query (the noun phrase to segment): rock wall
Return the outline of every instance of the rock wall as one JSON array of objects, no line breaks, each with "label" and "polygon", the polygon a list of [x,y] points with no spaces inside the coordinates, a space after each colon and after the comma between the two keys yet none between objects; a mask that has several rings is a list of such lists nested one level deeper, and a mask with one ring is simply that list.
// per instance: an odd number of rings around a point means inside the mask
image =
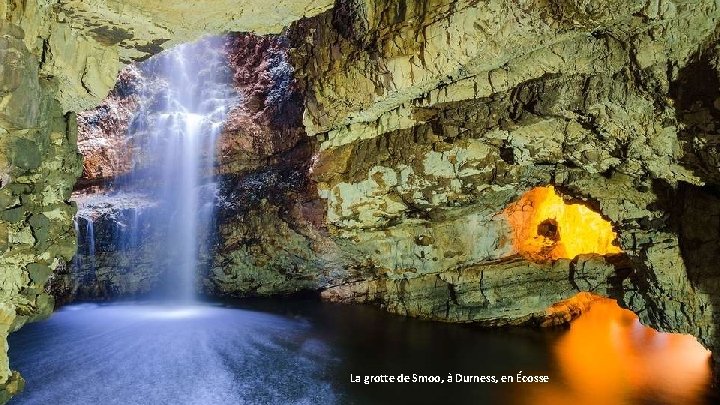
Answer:
[{"label": "rock wall", "polygon": [[114,85],[117,74],[121,67],[134,61],[142,60],[180,43],[193,40],[203,35],[235,31],[247,31],[265,34],[279,32],[293,20],[314,15],[330,8],[333,2],[326,0],[279,1],[269,7],[263,2],[252,0],[239,5],[233,1],[215,1],[210,8],[195,4],[169,4],[165,1],[75,0],[6,0],[0,7],[3,22],[22,28],[24,42],[37,58],[39,73],[53,85],[53,95],[60,102],[63,112],[85,110],[96,106]]},{"label": "rock wall", "polygon": [[[149,219],[156,215],[157,205],[143,196],[129,193],[108,195],[105,190],[95,190],[94,194],[86,191],[82,193],[74,193],[73,200],[79,207],[74,222],[78,243],[78,249],[72,260],[57,268],[46,287],[54,297],[56,306],[76,301],[102,300],[140,297],[159,290],[160,284],[166,277],[164,266],[156,260],[156,252],[162,249],[160,241],[167,229],[149,226]],[[127,231],[129,227],[136,229],[131,233]]]},{"label": "rock wall", "polygon": [[52,300],[45,290],[46,281],[74,256],[76,246],[73,224],[75,208],[69,201],[71,191],[82,170],[81,158],[77,150],[77,112],[98,105],[112,87],[122,65],[144,58],[176,43],[227,30],[238,31],[278,32],[291,21],[327,10],[333,2],[316,0],[275,2],[272,8],[261,2],[214,2],[211,8],[188,4],[170,5],[165,2],[22,0],[5,0],[0,3],[0,189],[0,333],[0,404],[22,387],[22,379],[8,369],[5,336],[28,321],[49,314],[53,306]]},{"label": "rock wall", "polygon": [[20,377],[10,372],[6,353],[6,335],[29,321],[49,315],[53,308],[53,301],[43,288],[53,271],[74,255],[76,244],[71,224],[75,209],[68,201],[73,186],[81,171],[81,159],[77,151],[76,115],[72,113],[65,113],[55,97],[52,83],[42,76],[41,55],[34,42],[32,14],[24,21],[9,20],[6,11],[2,10],[0,32],[0,58],[2,62],[0,81],[0,189],[0,314],[0,388],[0,402],[7,401],[12,394],[22,386]]},{"label": "rock wall", "polygon": [[[638,314],[643,322],[660,330],[691,333],[712,350],[720,345],[716,304],[720,295],[710,264],[718,242],[707,238],[703,248],[693,246],[702,225],[696,222],[699,196],[713,202],[717,176],[715,122],[717,111],[717,24],[720,11],[715,1],[610,1],[595,3],[576,1],[405,1],[393,2],[369,1],[340,1],[333,11],[296,23],[291,30],[294,63],[306,94],[305,129],[320,143],[310,171],[324,206],[328,234],[339,243],[352,241],[366,278],[333,285],[322,293],[326,298],[346,302],[377,302],[393,312],[442,320],[511,323],[531,317],[547,308],[546,296],[561,299],[574,291],[598,288]],[[595,209],[613,224],[625,256],[609,274],[604,266],[588,266],[591,283],[578,282],[577,261],[534,264],[515,260],[507,239],[507,223],[497,214],[534,186],[552,184],[567,197]],[[676,211],[678,202],[696,214]]]},{"label": "rock wall", "polygon": [[246,172],[277,160],[277,157],[289,152],[306,136],[302,123],[303,104],[304,100],[294,79],[294,70],[289,62],[288,53],[288,39],[283,35],[274,35],[232,34],[227,37],[226,46],[230,67],[233,72],[233,84],[243,99],[236,109],[230,113],[220,141],[219,150],[219,165],[218,172],[227,174]]},{"label": "rock wall", "polygon": [[[331,11],[329,2],[280,2],[276,9],[252,1],[242,8],[228,2],[200,8],[149,1],[39,1],[1,4],[3,65],[0,128],[9,134],[0,138],[3,210],[0,232],[8,233],[0,264],[4,263],[0,332],[11,330],[52,307],[43,287],[46,276],[74,253],[69,193],[81,169],[75,146],[76,111],[96,105],[111,87],[120,63],[143,59],[165,47],[205,32],[229,29],[276,32],[296,19],[281,41],[252,40],[241,36],[235,42],[237,62],[266,67],[236,80],[253,101],[235,113],[230,139],[222,143],[223,202],[217,253],[204,285],[208,294],[238,296],[320,290],[325,298],[345,302],[371,302],[397,313],[439,320],[494,325],[545,321],[554,315],[548,306],[585,290],[617,299],[655,329],[693,334],[719,358],[720,279],[713,266],[719,241],[703,230],[714,229],[718,202],[717,126],[718,112],[718,4],[712,0],[632,1],[531,0],[518,2],[463,0],[339,0]],[[567,200],[587,205],[612,223],[624,255],[613,257],[584,256],[537,263],[517,256],[511,242],[511,228],[502,211],[533,187],[553,184]],[[292,66],[294,81],[285,88],[303,96],[285,100],[287,109],[268,109]],[[0,375],[8,393],[22,385],[3,364]],[[296,104],[305,103],[301,126]],[[292,118],[285,122],[272,119],[279,114]],[[289,59],[277,50],[289,47]]]},{"label": "rock wall", "polygon": [[84,111],[78,114],[78,150],[83,156],[83,172],[75,188],[81,188],[90,185],[101,185],[106,184],[118,177],[128,174],[132,168],[135,152],[132,146],[131,138],[127,136],[128,129],[141,101],[145,101],[139,93],[142,82],[139,72],[134,65],[129,65],[119,73],[117,82],[111,91],[99,106],[91,110]]}]

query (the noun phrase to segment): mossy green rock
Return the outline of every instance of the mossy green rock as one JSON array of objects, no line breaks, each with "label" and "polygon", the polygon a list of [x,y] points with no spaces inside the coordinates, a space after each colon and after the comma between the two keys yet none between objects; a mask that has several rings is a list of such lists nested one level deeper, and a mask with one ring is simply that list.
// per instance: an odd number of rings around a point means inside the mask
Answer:
[{"label": "mossy green rock", "polygon": [[14,224],[19,222],[24,219],[27,213],[26,209],[22,207],[18,207],[10,209],[0,212],[0,218],[6,222]]},{"label": "mossy green rock", "polygon": [[27,270],[32,281],[37,285],[43,285],[48,279],[52,273],[52,269],[46,265],[35,263],[31,263],[26,266],[26,270]]},{"label": "mossy green rock", "polygon": [[30,217],[29,221],[28,221],[33,231],[33,233],[38,242],[44,244],[48,240],[50,223],[49,219],[43,214],[35,214]]},{"label": "mossy green rock", "polygon": [[12,161],[14,165],[23,170],[30,170],[38,168],[41,163],[41,152],[38,144],[30,139],[20,138],[15,140],[13,146],[13,154]]}]

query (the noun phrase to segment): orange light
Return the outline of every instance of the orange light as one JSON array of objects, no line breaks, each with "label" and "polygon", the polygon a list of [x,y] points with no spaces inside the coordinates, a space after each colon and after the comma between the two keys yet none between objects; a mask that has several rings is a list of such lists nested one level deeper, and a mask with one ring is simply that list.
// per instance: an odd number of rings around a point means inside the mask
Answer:
[{"label": "orange light", "polygon": [[506,208],[504,212],[512,229],[513,245],[517,252],[528,259],[538,261],[554,260],[561,258],[573,258],[579,254],[596,253],[602,255],[620,253],[620,248],[612,243],[618,238],[609,221],[605,220],[601,215],[582,204],[573,204],[565,202],[555,191],[553,186],[535,187],[526,193],[516,202]]},{"label": "orange light", "polygon": [[555,355],[561,379],[546,385],[530,387],[524,394],[530,399],[527,403],[561,405],[586,404],[595,405],[635,403],[634,399],[652,397],[659,403],[697,404],[704,403],[703,393],[707,390],[711,381],[710,352],[689,335],[658,332],[641,324],[635,314],[628,310],[620,308],[614,300],[597,297],[589,310],[571,323],[570,329],[555,346]]}]

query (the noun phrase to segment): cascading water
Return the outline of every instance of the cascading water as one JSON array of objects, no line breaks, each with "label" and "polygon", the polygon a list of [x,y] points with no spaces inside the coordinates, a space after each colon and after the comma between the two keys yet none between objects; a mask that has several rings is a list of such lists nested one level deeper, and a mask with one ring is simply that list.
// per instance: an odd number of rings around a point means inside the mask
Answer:
[{"label": "cascading water", "polygon": [[[227,67],[226,55],[222,51],[222,38],[209,38],[202,43],[179,46],[158,58],[147,63],[143,70],[157,72],[158,79],[166,86],[156,96],[146,95],[143,99],[152,101],[142,106],[131,127],[129,137],[137,138],[136,147],[141,150],[136,155],[135,169],[125,186],[150,196],[159,204],[158,212],[148,219],[155,228],[165,230],[165,237],[160,236],[160,246],[166,249],[157,251],[156,266],[167,266],[167,283],[170,298],[185,301],[193,301],[195,294],[195,281],[201,254],[205,255],[211,231],[210,226],[216,192],[213,176],[216,141],[228,111],[238,102],[238,96],[231,84],[232,78]],[[153,85],[143,91],[157,93],[158,89]],[[138,239],[134,234],[139,229],[130,229],[130,237]]]},{"label": "cascading water", "polygon": [[[94,222],[93,218],[89,216],[85,216],[78,214],[73,220],[75,234],[78,235],[78,243],[80,252],[85,254],[77,254],[73,259],[73,265],[78,268],[81,264],[82,257],[84,257],[87,262],[87,266],[93,271],[95,270],[96,266],[95,258],[96,250]],[[84,228],[81,233],[81,222],[84,222]]]},{"label": "cascading water", "polygon": [[[178,48],[141,64],[139,110],[128,133],[135,169],[84,204],[74,223],[81,245],[73,267],[87,270],[79,286],[89,289],[88,297],[109,296],[104,288],[123,296],[122,286],[153,279],[151,285],[169,286],[170,297],[186,305],[160,305],[144,302],[105,305],[79,304],[63,307],[49,320],[28,325],[9,336],[11,367],[20,371],[26,380],[26,391],[13,399],[13,404],[189,404],[284,403],[303,404],[328,403],[443,402],[452,397],[458,403],[551,403],[555,404],[598,403],[720,403],[715,396],[709,397],[710,354],[693,337],[659,334],[642,326],[636,316],[606,299],[578,318],[567,332],[516,329],[498,332],[408,319],[399,322],[395,317],[361,306],[337,306],[285,298],[272,302],[243,303],[249,310],[192,302],[198,265],[209,253],[216,188],[213,178],[215,142],[226,114],[239,99],[232,87],[220,37]],[[443,381],[450,371],[455,379],[451,384],[381,384],[353,383],[353,376],[388,375],[437,376]],[[523,375],[548,374],[549,384],[482,384],[480,378]],[[156,273],[125,270],[150,267],[165,269],[165,280],[155,280]],[[103,283],[99,277],[123,279],[121,284]],[[562,217],[549,218],[561,224]]]},{"label": "cascading water", "polygon": [[[115,181],[108,198],[115,203],[122,200],[133,201],[152,201],[151,209],[135,206],[114,217],[102,231],[110,235],[109,251],[139,249],[152,255],[152,264],[162,275],[154,291],[167,300],[187,302],[194,300],[196,289],[196,275],[207,258],[212,238],[212,220],[217,189],[213,174],[214,170],[216,142],[228,112],[238,103],[239,97],[232,85],[232,78],[224,48],[224,37],[211,37],[198,42],[179,46],[144,62],[137,67],[142,77],[134,91],[138,93],[139,106],[126,134],[132,149],[133,168],[129,174]],[[85,239],[90,237],[88,228]],[[131,259],[127,266],[134,266]]]},{"label": "cascading water", "polygon": [[89,218],[84,218],[86,222],[86,230],[88,249],[88,254],[90,258],[91,268],[95,269],[95,256],[96,252],[95,245],[94,224],[93,219],[88,217]]}]

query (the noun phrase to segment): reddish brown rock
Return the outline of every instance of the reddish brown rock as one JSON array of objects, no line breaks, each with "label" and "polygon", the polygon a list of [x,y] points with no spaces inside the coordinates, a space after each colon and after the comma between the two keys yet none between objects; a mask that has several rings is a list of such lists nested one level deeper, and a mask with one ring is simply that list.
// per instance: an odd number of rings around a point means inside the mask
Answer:
[{"label": "reddish brown rock", "polygon": [[242,98],[241,103],[230,113],[219,143],[218,162],[222,173],[242,171],[247,168],[251,168],[295,147],[305,134],[302,122],[302,96],[293,77],[293,69],[287,59],[288,44],[284,37],[275,35],[259,36],[252,34],[235,34],[228,37],[226,44],[230,66],[233,71],[234,84]]},{"label": "reddish brown rock", "polygon": [[[240,103],[228,115],[225,127],[218,143],[218,173],[242,173],[278,160],[280,155],[293,149],[305,135],[302,119],[302,96],[293,77],[293,69],[287,59],[288,44],[286,38],[277,35],[259,36],[252,34],[232,34],[227,37],[226,46],[230,71],[234,85],[241,97]],[[127,132],[135,112],[144,101],[139,89],[145,85],[162,85],[162,83],[149,83],[137,65],[130,65],[119,74],[117,85],[98,107],[78,114],[79,149],[84,158],[84,167],[79,186],[100,183],[129,172],[133,163],[133,148]]]},{"label": "reddish brown rock", "polygon": [[128,172],[132,165],[132,149],[128,138],[126,134],[132,118],[139,105],[139,97],[135,91],[140,78],[140,74],[134,65],[129,65],[119,73],[116,86],[97,108],[78,113],[78,148],[84,159],[82,176],[78,183],[79,186],[90,183],[94,183],[116,177]]}]

